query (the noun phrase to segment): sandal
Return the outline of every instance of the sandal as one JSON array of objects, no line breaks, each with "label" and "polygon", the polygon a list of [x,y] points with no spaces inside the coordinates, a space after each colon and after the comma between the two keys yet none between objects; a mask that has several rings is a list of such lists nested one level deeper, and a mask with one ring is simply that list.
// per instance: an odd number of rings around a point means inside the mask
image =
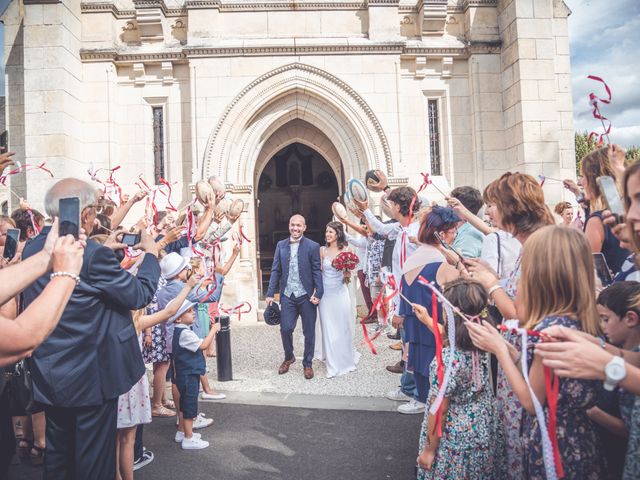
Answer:
[{"label": "sandal", "polygon": [[20,440],[18,446],[18,454],[19,458],[25,458],[25,459],[29,457],[31,448],[32,448],[32,442],[30,442],[26,440]]},{"label": "sandal", "polygon": [[171,400],[165,400],[167,401],[163,402],[163,406],[167,408],[168,409],[174,409],[176,408],[175,403]]},{"label": "sandal", "polygon": [[176,412],[165,407],[165,406],[161,406],[152,410],[152,417],[171,417],[176,416]]},{"label": "sandal", "polygon": [[31,465],[42,465],[44,461],[44,459],[46,448],[42,447],[39,447],[34,444],[31,449],[30,454]]}]

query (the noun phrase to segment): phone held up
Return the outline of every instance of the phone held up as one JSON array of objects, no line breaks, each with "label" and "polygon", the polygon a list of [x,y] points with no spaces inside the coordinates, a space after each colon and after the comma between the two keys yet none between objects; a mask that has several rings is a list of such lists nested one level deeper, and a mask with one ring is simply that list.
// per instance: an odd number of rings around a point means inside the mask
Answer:
[{"label": "phone held up", "polygon": [[435,232],[434,234],[436,238],[442,246],[446,249],[451,251],[457,255],[460,261],[464,263],[465,259],[463,255],[456,249],[452,246],[446,243],[442,237],[438,232]]},{"label": "phone held up", "polygon": [[614,179],[610,176],[601,176],[596,179],[604,200],[606,208],[614,215],[617,223],[623,223],[624,210],[619,192]]},{"label": "phone held up", "polygon": [[16,255],[19,241],[20,233],[20,229],[8,229],[7,231],[3,253],[3,258],[9,261]]},{"label": "phone held up", "polygon": [[80,214],[79,197],[71,197],[69,198],[63,198],[59,200],[59,236],[62,237],[69,234],[73,235],[76,240],[79,238],[80,228]]},{"label": "phone held up", "polygon": [[128,247],[132,247],[140,243],[140,238],[141,238],[139,233],[124,233],[122,237],[122,243],[128,246]]}]

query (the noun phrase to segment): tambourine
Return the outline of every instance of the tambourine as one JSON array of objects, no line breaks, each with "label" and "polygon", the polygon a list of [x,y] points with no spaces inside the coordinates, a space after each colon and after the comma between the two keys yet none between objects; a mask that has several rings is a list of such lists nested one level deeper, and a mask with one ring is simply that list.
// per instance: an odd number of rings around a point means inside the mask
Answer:
[{"label": "tambourine", "polygon": [[213,188],[207,181],[203,180],[199,180],[195,186],[195,194],[198,201],[203,205],[207,205],[207,200],[214,192]]},{"label": "tambourine", "polygon": [[371,191],[375,192],[379,192],[383,191],[388,185],[388,180],[386,174],[381,170],[370,170],[366,172],[365,181],[367,188]]}]

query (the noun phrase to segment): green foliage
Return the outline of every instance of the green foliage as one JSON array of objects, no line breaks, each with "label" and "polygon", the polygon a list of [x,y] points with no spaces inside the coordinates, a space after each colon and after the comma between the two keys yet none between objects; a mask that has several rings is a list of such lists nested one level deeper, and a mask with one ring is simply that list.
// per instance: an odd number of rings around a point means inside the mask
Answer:
[{"label": "green foliage", "polygon": [[640,147],[634,145],[627,148],[625,157],[627,162],[630,163],[640,160]]},{"label": "green foliage", "polygon": [[588,133],[589,132],[585,131],[581,133],[575,132],[575,148],[576,168],[576,172],[579,177],[580,174],[580,163],[582,158],[597,148],[597,143],[593,139],[589,139]]}]

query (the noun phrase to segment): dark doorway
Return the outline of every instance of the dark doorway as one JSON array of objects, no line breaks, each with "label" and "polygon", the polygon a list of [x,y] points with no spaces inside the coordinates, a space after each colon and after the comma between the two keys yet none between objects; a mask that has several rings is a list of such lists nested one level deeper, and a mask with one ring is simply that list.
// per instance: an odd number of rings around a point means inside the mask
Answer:
[{"label": "dark doorway", "polygon": [[262,298],[266,294],[276,243],[288,236],[288,221],[293,214],[300,213],[305,217],[307,226],[305,236],[323,244],[325,226],[332,219],[331,204],[339,197],[338,184],[335,174],[327,161],[316,151],[300,143],[294,143],[281,150],[272,157],[262,172],[258,184],[257,219],[258,245],[260,264],[260,294]]}]

